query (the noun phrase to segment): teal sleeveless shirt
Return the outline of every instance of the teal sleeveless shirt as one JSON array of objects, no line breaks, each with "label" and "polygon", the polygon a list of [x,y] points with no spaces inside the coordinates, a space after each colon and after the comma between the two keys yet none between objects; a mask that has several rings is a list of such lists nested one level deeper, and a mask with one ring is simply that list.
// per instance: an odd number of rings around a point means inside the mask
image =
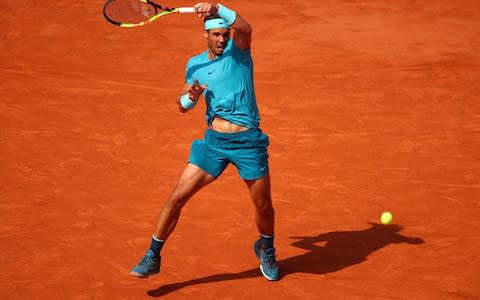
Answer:
[{"label": "teal sleeveless shirt", "polygon": [[251,56],[250,49],[242,50],[236,47],[232,40],[229,40],[222,56],[217,57],[213,60],[208,59],[208,50],[207,50],[193,57],[188,61],[186,69],[186,82],[192,86],[197,79],[200,85],[206,84],[208,88],[204,91],[203,95],[206,101],[206,114],[207,124],[210,125],[215,117],[219,117],[238,125],[253,128],[258,128],[260,121],[259,113],[255,96],[253,77],[253,61]]}]

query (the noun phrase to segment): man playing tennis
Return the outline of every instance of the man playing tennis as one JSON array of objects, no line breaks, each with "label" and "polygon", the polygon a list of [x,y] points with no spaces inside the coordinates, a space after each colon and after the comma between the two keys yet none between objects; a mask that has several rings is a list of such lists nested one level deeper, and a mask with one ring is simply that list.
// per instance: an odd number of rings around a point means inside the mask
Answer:
[{"label": "man playing tennis", "polygon": [[[268,138],[259,128],[260,119],[255,96],[253,81],[253,65],[250,49],[252,34],[252,26],[234,11],[220,4],[200,3],[196,5],[198,13],[204,17],[204,26],[208,49],[188,61],[186,69],[186,82],[177,100],[181,112],[187,112],[192,109],[203,95],[207,106],[206,117],[208,126],[203,140],[197,140],[192,143],[189,160],[174,190],[161,211],[156,229],[152,237],[151,245],[143,259],[132,269],[131,276],[146,277],[159,272],[161,258],[160,253],[164,243],[176,226],[182,208],[195,193],[216,179],[230,163],[236,166],[240,176],[247,185],[255,207],[255,221],[261,237],[254,244],[254,251],[260,262],[260,271],[269,280],[279,280],[279,269],[275,258],[274,237],[274,210],[271,199],[267,148],[269,143]],[[230,37],[230,28],[234,28],[233,41]]]}]

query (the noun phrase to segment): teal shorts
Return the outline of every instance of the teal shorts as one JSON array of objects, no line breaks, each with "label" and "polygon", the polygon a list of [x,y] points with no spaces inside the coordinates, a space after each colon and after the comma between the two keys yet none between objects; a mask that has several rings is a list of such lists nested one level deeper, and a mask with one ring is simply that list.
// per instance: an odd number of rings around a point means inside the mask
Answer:
[{"label": "teal shorts", "polygon": [[237,169],[241,178],[248,180],[252,180],[260,178],[268,174],[269,170],[268,161],[268,153],[267,148],[269,144],[268,136],[262,132],[259,128],[253,128],[242,132],[234,133],[221,133],[211,129],[207,129],[203,140],[196,140],[192,143],[190,155],[188,162],[193,164],[199,167],[207,173],[216,178],[221,174],[231,162]]}]

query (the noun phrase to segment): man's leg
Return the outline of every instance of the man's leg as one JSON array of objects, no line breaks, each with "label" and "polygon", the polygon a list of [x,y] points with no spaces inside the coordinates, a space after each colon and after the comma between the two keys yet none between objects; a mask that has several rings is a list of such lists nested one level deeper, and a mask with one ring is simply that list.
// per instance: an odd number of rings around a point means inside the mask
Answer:
[{"label": "man's leg", "polygon": [[272,203],[271,197],[270,180],[269,174],[268,174],[259,179],[253,180],[245,180],[247,185],[255,207],[255,221],[258,229],[261,234],[268,236],[274,236],[274,209]]},{"label": "man's leg", "polygon": [[273,244],[274,234],[274,219],[275,214],[271,198],[270,180],[269,173],[263,177],[255,180],[245,180],[250,192],[256,210],[255,213],[255,221],[260,234],[260,239],[255,242],[254,247],[255,253],[260,260],[260,269],[265,278],[269,280],[278,280],[279,276],[279,270],[275,255],[275,249]]},{"label": "man's leg", "polygon": [[215,180],[215,178],[207,173],[197,166],[189,163],[182,173],[174,190],[165,204],[160,214],[157,226],[152,238],[152,243],[145,256],[132,270],[130,274],[137,277],[146,277],[158,273],[160,265],[160,251],[164,242],[173,231],[178,221],[182,208],[193,195],[202,188]]},{"label": "man's leg", "polygon": [[189,163],[181,175],[176,187],[162,209],[154,235],[157,238],[165,241],[174,229],[178,221],[180,214],[182,208],[192,196],[202,188],[215,180],[215,178],[207,173],[197,166]]}]

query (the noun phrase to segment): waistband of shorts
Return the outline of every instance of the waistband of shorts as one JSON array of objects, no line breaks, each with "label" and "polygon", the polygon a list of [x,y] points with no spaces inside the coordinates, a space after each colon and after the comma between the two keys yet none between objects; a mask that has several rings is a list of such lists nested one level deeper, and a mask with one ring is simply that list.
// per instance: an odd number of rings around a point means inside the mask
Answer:
[{"label": "waistband of shorts", "polygon": [[256,127],[258,128],[250,128],[246,130],[238,132],[230,133],[225,133],[216,131],[211,128],[207,128],[206,131],[207,132],[218,137],[238,137],[247,135],[260,130],[260,128]]}]

